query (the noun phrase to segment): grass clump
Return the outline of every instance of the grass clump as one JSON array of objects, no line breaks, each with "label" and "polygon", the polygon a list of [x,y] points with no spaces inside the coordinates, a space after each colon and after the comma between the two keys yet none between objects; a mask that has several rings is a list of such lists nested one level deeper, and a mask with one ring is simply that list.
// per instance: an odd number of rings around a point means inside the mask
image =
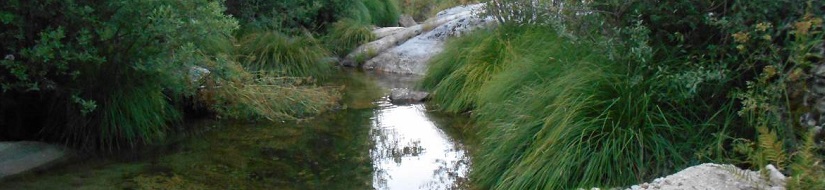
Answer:
[{"label": "grass clump", "polygon": [[422,87],[431,90],[434,95],[432,101],[436,103],[441,110],[455,113],[469,110],[477,104],[477,97],[475,92],[479,90],[489,78],[502,69],[507,64],[509,56],[515,56],[509,43],[514,37],[519,35],[521,31],[495,30],[483,30],[455,40],[447,44],[444,52],[433,58],[426,76],[422,80]]},{"label": "grass clump", "polygon": [[726,116],[733,115],[728,108],[706,117],[693,113],[686,113],[663,104],[650,94],[654,88],[652,82],[639,79],[638,70],[631,64],[622,64],[608,58],[594,43],[559,37],[558,33],[548,27],[502,25],[493,31],[480,31],[449,43],[441,56],[435,59],[423,82],[423,86],[433,89],[432,100],[440,105],[443,110],[452,112],[472,109],[474,119],[482,125],[479,135],[483,140],[473,164],[484,166],[475,168],[470,175],[481,189],[563,189],[600,186],[614,187],[628,185],[669,173],[693,162],[696,147],[707,147],[718,141],[711,133],[724,132]]},{"label": "grass clump", "polygon": [[352,19],[343,19],[334,23],[331,29],[324,38],[330,51],[334,54],[342,57],[349,53],[354,49],[360,45],[367,43],[376,39],[375,35],[372,33],[371,26],[362,23]]},{"label": "grass clump", "polygon": [[362,2],[369,12],[371,19],[371,23],[375,24],[379,26],[397,26],[400,15],[400,11],[398,6],[395,0],[363,0]]},{"label": "grass clump", "polygon": [[238,52],[242,56],[241,62],[247,70],[254,72],[262,71],[273,72],[281,76],[306,77],[322,78],[332,72],[333,64],[325,60],[330,54],[311,36],[297,37],[291,37],[278,32],[271,31],[269,32],[260,32],[250,34],[242,38]]}]

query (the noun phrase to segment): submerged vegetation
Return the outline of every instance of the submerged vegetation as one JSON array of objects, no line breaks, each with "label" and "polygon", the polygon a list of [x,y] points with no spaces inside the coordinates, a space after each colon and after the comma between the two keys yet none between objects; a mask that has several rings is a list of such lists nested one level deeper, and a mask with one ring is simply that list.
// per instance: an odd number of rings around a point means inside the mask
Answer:
[{"label": "submerged vegetation", "polygon": [[[647,181],[700,162],[720,162],[758,169],[772,163],[787,174],[801,178],[791,184],[799,189],[816,189],[821,186],[821,153],[811,143],[815,140],[806,137],[809,130],[796,121],[809,108],[802,105],[808,71],[822,61],[822,2],[798,1],[791,6],[771,1],[698,3],[691,1],[656,3],[641,1],[622,3],[610,1],[532,1],[506,0],[489,3],[487,13],[501,23],[497,28],[480,31],[448,42],[443,53],[434,59],[421,86],[432,91],[432,102],[443,111],[458,113],[470,111],[480,130],[479,135],[483,140],[473,163],[477,165],[471,176],[480,189],[559,189],[624,186]],[[807,174],[820,175],[820,180],[816,180]]]}]

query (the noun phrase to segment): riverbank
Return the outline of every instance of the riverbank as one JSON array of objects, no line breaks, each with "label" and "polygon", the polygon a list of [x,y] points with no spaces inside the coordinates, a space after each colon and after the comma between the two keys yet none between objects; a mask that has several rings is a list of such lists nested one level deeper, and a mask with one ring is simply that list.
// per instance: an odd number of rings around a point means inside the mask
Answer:
[{"label": "riverbank", "polygon": [[259,122],[252,123],[242,122],[201,120],[186,128],[195,129],[160,145],[108,155],[87,156],[80,160],[74,160],[52,169],[16,176],[0,183],[0,189],[119,188],[143,189],[147,188],[176,189],[200,188],[279,189],[400,189],[419,187],[424,189],[462,187],[469,185],[466,175],[470,167],[470,157],[459,129],[467,123],[459,118],[431,113],[423,104],[393,105],[388,98],[391,87],[411,87],[416,81],[408,78],[346,71],[338,74],[330,85],[346,86],[342,109],[322,114],[316,117],[299,122],[289,121],[281,123]]}]

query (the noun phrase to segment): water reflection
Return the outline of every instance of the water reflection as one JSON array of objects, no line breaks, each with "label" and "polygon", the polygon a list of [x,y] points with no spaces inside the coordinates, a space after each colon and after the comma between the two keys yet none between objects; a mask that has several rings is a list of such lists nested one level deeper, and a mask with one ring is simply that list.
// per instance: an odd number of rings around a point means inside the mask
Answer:
[{"label": "water reflection", "polygon": [[[405,105],[401,106],[391,105],[386,98],[378,101],[378,106],[372,119],[372,127],[370,135],[375,144],[374,148],[370,151],[374,166],[373,187],[377,189],[467,189],[467,175],[470,165],[468,153],[462,145],[452,137],[443,131],[431,117],[437,117],[428,115],[424,104]],[[382,86],[390,84],[394,87],[405,85],[386,81],[388,76],[381,76],[378,80]]]}]

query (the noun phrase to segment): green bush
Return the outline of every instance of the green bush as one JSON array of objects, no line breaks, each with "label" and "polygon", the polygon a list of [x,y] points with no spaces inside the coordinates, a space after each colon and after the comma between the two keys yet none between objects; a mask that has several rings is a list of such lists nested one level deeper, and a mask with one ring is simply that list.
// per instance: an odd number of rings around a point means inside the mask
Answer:
[{"label": "green bush", "polygon": [[[0,35],[2,42],[2,54],[10,58],[0,61],[0,84],[4,89],[0,97],[6,101],[25,100],[23,94],[33,94],[42,98],[37,113],[42,114],[25,126],[36,128],[43,124],[47,127],[41,131],[42,136],[51,137],[55,140],[93,147],[115,148],[160,139],[168,124],[180,118],[178,112],[173,110],[173,102],[180,97],[194,94],[194,88],[187,76],[188,68],[229,49],[215,44],[228,42],[237,25],[235,20],[223,14],[224,6],[218,1],[200,0],[183,2],[155,0],[134,2],[134,1],[11,1],[2,5],[1,13],[3,30]],[[19,123],[11,110],[4,110],[5,115],[2,123]],[[4,107],[4,109],[27,109],[18,107]]]},{"label": "green bush", "polygon": [[262,0],[226,0],[227,9],[226,13],[232,15],[238,19],[243,27],[241,33],[242,34],[267,31],[276,31],[289,34],[299,34],[305,30],[316,31],[323,31],[324,24],[329,23],[343,16],[341,12],[346,10],[346,4],[353,0],[296,0],[284,1]]},{"label": "green bush", "polygon": [[276,31],[290,35],[300,35],[307,31],[314,33],[323,33],[328,30],[330,24],[342,19],[349,18],[367,24],[373,24],[381,26],[396,26],[400,12],[395,0],[300,0],[282,1],[260,0],[228,0],[226,3],[228,8],[227,13],[239,19],[243,28],[241,34],[270,31]]}]

